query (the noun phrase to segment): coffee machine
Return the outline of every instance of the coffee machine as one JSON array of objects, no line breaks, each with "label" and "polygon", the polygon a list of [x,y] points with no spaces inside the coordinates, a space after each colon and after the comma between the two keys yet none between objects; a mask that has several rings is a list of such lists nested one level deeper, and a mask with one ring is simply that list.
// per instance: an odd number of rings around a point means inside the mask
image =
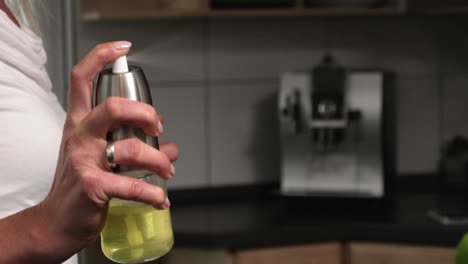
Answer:
[{"label": "coffee machine", "polygon": [[321,63],[311,71],[297,72],[288,72],[281,75],[278,99],[278,113],[281,142],[281,194],[291,196],[347,197],[370,198],[383,198],[386,194],[395,171],[395,156],[394,75],[387,71],[376,69],[348,69],[334,62],[331,56],[327,55]]}]

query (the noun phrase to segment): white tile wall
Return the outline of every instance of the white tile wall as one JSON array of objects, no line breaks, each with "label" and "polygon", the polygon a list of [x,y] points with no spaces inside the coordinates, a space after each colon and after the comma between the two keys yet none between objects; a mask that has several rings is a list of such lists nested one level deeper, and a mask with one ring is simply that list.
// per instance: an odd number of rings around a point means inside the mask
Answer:
[{"label": "white tile wall", "polygon": [[437,167],[440,133],[440,96],[437,78],[431,75],[424,76],[418,75],[399,75],[397,82],[398,91],[397,102],[397,117],[398,123],[397,134],[398,140],[397,151],[398,155],[397,160],[397,168],[398,172],[415,173],[434,171]]},{"label": "white tile wall", "polygon": [[439,24],[441,29],[439,33],[440,39],[440,46],[439,48],[441,53],[440,60],[440,69],[444,74],[463,73],[468,73],[468,37],[466,33],[466,25],[468,25],[468,17],[464,16],[465,17],[455,17],[451,18],[445,17]]},{"label": "white tile wall", "polygon": [[443,81],[443,93],[442,110],[443,108],[442,125],[443,141],[445,142],[455,136],[459,135],[468,137],[468,74],[462,74],[460,75],[446,75]]},{"label": "white tile wall", "polygon": [[144,68],[152,84],[158,84],[156,105],[168,119],[164,139],[173,139],[180,145],[182,154],[177,164],[178,174],[171,184],[172,188],[193,187],[207,185],[228,185],[270,181],[279,178],[276,139],[275,93],[279,74],[285,71],[311,68],[319,62],[325,52],[332,52],[339,62],[350,67],[382,67],[397,72],[398,88],[398,173],[414,173],[431,171],[436,168],[440,139],[449,137],[457,133],[468,133],[467,85],[468,81],[462,73],[468,73],[468,36],[465,31],[468,18],[426,17],[352,17],[341,18],[296,17],[292,18],[241,18],[129,21],[98,23],[82,23],[79,32],[79,52],[81,56],[98,42],[120,39],[133,40],[132,55]]},{"label": "white tile wall", "polygon": [[299,18],[274,19],[270,18],[253,18],[244,20],[234,19],[224,19],[211,23],[209,27],[208,59],[209,67],[209,76],[211,80],[276,80],[281,72],[298,69],[307,69],[316,64],[323,55],[324,43],[323,25]]},{"label": "white tile wall", "polygon": [[279,148],[276,124],[276,83],[255,83],[251,84],[218,84],[210,90],[210,144],[211,184],[216,185],[243,184],[272,181],[279,178]]},{"label": "white tile wall", "polygon": [[331,19],[327,20],[327,44],[340,62],[347,66],[370,67],[368,66],[381,67],[394,71],[398,74],[423,74],[432,73],[437,72],[438,44],[436,35],[432,33],[433,30],[431,21],[411,18],[401,18],[395,19],[391,17],[379,17],[371,20],[363,17]]},{"label": "white tile wall", "polygon": [[168,187],[173,189],[177,188],[198,187],[208,185],[207,162],[206,119],[206,106],[205,89],[201,87],[163,87],[157,84],[151,84],[152,90],[153,102],[159,114],[163,115],[164,123],[164,132],[160,137],[161,142],[170,141],[178,144],[180,151],[180,159],[174,163],[177,172],[175,177],[168,182]]}]

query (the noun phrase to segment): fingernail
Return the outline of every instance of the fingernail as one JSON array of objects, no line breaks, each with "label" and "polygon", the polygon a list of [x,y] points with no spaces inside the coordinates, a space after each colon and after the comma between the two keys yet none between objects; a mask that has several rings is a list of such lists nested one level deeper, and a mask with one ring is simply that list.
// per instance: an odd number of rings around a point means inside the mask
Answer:
[{"label": "fingernail", "polygon": [[170,174],[172,178],[174,176],[176,172],[175,168],[173,164],[171,164],[170,170]]},{"label": "fingernail", "polygon": [[115,41],[117,42],[113,42],[114,47],[119,50],[123,50],[128,49],[132,46],[132,43],[128,41]]},{"label": "fingernail", "polygon": [[159,134],[162,134],[163,132],[163,126],[160,120],[159,119],[157,126]]},{"label": "fingernail", "polygon": [[163,205],[164,208],[166,209],[170,207],[170,202],[167,196],[165,199],[165,201]]}]

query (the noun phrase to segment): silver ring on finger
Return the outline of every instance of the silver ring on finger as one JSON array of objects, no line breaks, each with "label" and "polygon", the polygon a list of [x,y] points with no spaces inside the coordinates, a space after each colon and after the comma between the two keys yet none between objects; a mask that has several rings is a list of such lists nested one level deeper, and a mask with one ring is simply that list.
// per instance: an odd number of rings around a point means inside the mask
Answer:
[{"label": "silver ring on finger", "polygon": [[106,158],[108,163],[108,167],[111,169],[115,168],[117,165],[114,160],[114,150],[115,152],[114,142],[110,141],[109,141],[106,146]]}]

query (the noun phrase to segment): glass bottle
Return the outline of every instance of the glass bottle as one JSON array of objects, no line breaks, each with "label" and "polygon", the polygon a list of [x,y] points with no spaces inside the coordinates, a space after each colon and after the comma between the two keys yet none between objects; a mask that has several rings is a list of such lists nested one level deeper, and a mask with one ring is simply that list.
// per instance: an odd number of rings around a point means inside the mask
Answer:
[{"label": "glass bottle", "polygon": [[[106,222],[101,234],[101,242],[102,250],[105,256],[115,262],[122,263],[138,263],[157,259],[170,251],[174,242],[170,213],[169,209],[160,210],[143,203],[114,198],[110,200]],[[124,97],[131,100],[144,102],[152,105],[150,90],[144,74],[140,67],[127,65],[126,57],[122,56],[114,63],[113,67],[100,72],[94,93],[93,102],[94,107],[101,103],[109,97],[114,96]],[[157,175],[147,170],[118,164],[112,171],[124,176],[133,177],[160,187],[167,193],[165,181]],[[107,134],[107,141],[115,141],[135,137],[152,146],[159,149],[158,138],[145,135],[141,129],[125,126],[121,127]]]}]

